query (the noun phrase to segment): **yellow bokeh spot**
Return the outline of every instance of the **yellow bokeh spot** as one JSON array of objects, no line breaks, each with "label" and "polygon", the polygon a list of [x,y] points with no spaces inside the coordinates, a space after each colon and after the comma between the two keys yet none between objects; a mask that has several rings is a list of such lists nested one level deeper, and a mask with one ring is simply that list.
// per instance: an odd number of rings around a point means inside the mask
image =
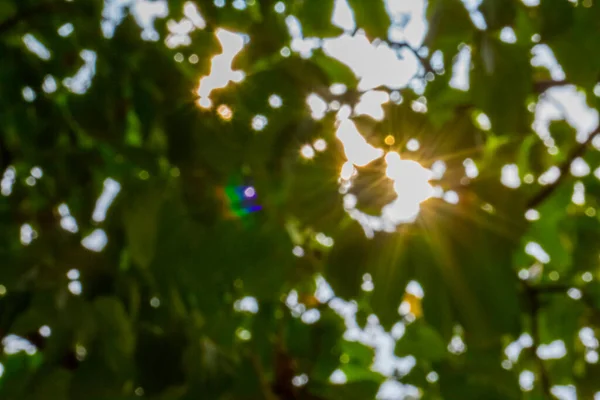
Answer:
[{"label": "yellow bokeh spot", "polygon": [[232,120],[233,112],[230,107],[224,104],[223,104],[218,107],[217,112],[222,119],[226,121]]},{"label": "yellow bokeh spot", "polygon": [[384,140],[385,144],[390,146],[394,144],[395,142],[395,138],[391,135],[387,135]]},{"label": "yellow bokeh spot", "polygon": [[300,302],[304,304],[309,308],[311,308],[315,307],[319,305],[319,301],[318,300],[314,295],[310,294],[303,294],[305,295],[300,295]]},{"label": "yellow bokeh spot", "polygon": [[405,293],[403,300],[403,302],[409,303],[410,307],[410,308],[409,312],[415,316],[417,318],[421,317],[423,314],[422,306],[420,298],[414,295],[409,293]]}]

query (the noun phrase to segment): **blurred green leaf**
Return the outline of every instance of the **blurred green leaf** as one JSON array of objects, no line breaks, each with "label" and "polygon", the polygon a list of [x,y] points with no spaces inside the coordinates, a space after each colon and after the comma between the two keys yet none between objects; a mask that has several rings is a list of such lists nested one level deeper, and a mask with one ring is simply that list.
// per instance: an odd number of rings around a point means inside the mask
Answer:
[{"label": "blurred green leaf", "polygon": [[427,360],[433,362],[441,361],[448,353],[446,345],[441,337],[437,332],[422,321],[417,321],[408,325],[404,334],[399,340],[396,345],[395,354],[401,357],[411,355],[420,360]]},{"label": "blurred green leaf", "polygon": [[136,193],[132,193],[127,197],[123,215],[127,237],[129,245],[129,250],[132,260],[141,267],[146,268],[152,261],[157,244],[158,214],[163,201],[162,196],[162,188],[159,186],[141,186]]},{"label": "blurred green leaf", "polygon": [[115,371],[119,371],[126,367],[134,351],[135,345],[135,338],[132,330],[131,323],[122,304],[115,298],[105,297],[96,299],[94,306],[99,324],[98,325],[98,339],[100,343],[99,350],[106,361],[109,367]]},{"label": "blurred green leaf", "polygon": [[354,18],[358,27],[364,29],[368,37],[372,40],[378,38],[387,39],[389,26],[390,26],[390,19],[383,1],[379,0],[347,0],[354,13]]},{"label": "blurred green leaf", "polygon": [[[582,147],[575,137],[593,126],[600,72],[600,7],[593,1],[545,0],[535,7],[512,0],[483,0],[474,5],[457,0],[430,0],[427,4],[348,0],[357,31],[364,31],[375,53],[366,60],[358,43],[341,60],[329,56],[345,32],[332,24],[334,10],[344,11],[345,3],[325,0],[172,1],[168,3],[48,2],[6,0],[0,4],[0,330],[0,399],[176,400],[215,399],[363,400],[383,396],[382,383],[415,386],[423,399],[546,399],[544,386],[575,385],[579,398],[592,398],[599,391],[592,339],[580,339],[600,323],[598,182],[596,169],[600,163],[596,140]],[[397,192],[384,154],[391,151],[433,170],[432,196],[421,204],[416,220],[393,226],[381,209],[411,191]],[[396,356],[415,356],[412,371],[385,376],[372,369],[393,355],[383,330],[394,337],[406,330],[395,346]],[[339,175],[352,152],[362,153],[363,139],[384,156],[356,168],[349,188]],[[584,93],[589,110],[542,106],[575,89]],[[565,343],[565,357],[539,361],[534,348],[560,340]],[[528,332],[535,343],[520,352],[518,361],[509,366],[506,346]],[[402,79],[365,92],[357,81],[367,82],[371,72]],[[374,232],[364,229],[348,211],[351,195]],[[344,141],[340,120],[350,118],[361,134]],[[529,242],[538,243],[551,259],[542,264],[525,248]],[[525,369],[535,374],[535,386],[523,393],[518,378]],[[122,186],[113,200],[101,189],[109,176]],[[290,38],[290,17],[298,18],[306,41]],[[582,157],[590,173],[568,172],[573,157]],[[566,175],[548,185],[539,177],[551,168]],[[373,63],[397,52],[398,69]],[[210,103],[198,97],[199,83],[211,86]],[[548,121],[556,152],[538,128]],[[90,246],[92,232],[108,239],[103,248]],[[458,334],[465,346],[465,352],[447,350]],[[552,53],[566,76],[555,83]],[[585,188],[585,203],[573,198],[574,185]],[[345,374],[345,384],[330,382],[336,369]],[[515,43],[504,42],[505,27],[514,30]],[[238,55],[229,51],[231,42],[244,43]],[[371,107],[383,110],[382,119],[363,110]],[[511,171],[521,184],[506,184]],[[408,183],[412,177],[402,175],[396,183]],[[106,209],[105,218],[97,218],[97,209]],[[468,79],[458,90],[457,77]]]},{"label": "blurred green leaf", "polygon": [[526,100],[532,89],[530,56],[528,48],[517,44],[505,44],[483,34],[474,56],[474,67],[471,80],[473,99],[478,107],[490,118],[492,129],[496,134],[522,134],[529,129],[529,113],[526,107]]},{"label": "blurred green leaf", "polygon": [[336,36],[342,33],[342,29],[335,26],[331,23],[334,7],[335,0],[302,0],[299,5],[297,16],[302,25],[302,32],[305,37],[329,37]]},{"label": "blurred green leaf", "polygon": [[510,0],[489,0],[481,3],[480,9],[485,19],[486,24],[490,30],[495,30],[507,26],[512,26],[516,15],[518,4],[516,1]]},{"label": "blurred green leaf", "polygon": [[443,54],[444,67],[449,70],[454,56],[458,50],[458,46],[462,43],[468,43],[472,37],[474,31],[474,27],[470,19],[469,14],[460,0],[436,0],[428,2],[427,9],[427,18],[430,24],[425,41],[428,47],[434,51],[441,50]]}]

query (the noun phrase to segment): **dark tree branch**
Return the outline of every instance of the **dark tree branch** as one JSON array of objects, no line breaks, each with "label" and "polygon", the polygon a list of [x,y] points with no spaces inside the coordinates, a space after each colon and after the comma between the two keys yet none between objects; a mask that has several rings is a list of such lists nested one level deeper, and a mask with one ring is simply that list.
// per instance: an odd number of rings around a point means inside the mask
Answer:
[{"label": "dark tree branch", "polygon": [[278,400],[278,398],[271,390],[270,384],[267,378],[259,357],[253,352],[249,354],[250,361],[258,377],[262,393],[265,400]]},{"label": "dark tree branch", "polygon": [[551,295],[567,295],[570,288],[574,288],[579,289],[582,295],[581,301],[587,305],[597,323],[600,323],[600,310],[596,304],[593,298],[581,288],[571,285],[571,286],[563,284],[547,284],[539,286],[530,286],[530,288],[537,296],[546,294]]},{"label": "dark tree branch", "polygon": [[538,314],[541,306],[538,296],[540,292],[535,288],[526,283],[525,284],[525,293],[527,296],[530,306],[531,331],[532,341],[533,339],[532,354],[538,367],[541,387],[544,397],[548,399],[554,398],[551,392],[551,386],[549,377],[543,360],[538,356],[537,352],[541,342],[539,328]]},{"label": "dark tree branch", "polygon": [[583,155],[595,136],[600,133],[600,126],[591,133],[586,141],[580,144],[571,151],[565,161],[559,166],[560,174],[557,180],[553,183],[545,187],[528,201],[527,208],[534,208],[550,197],[559,186],[566,178],[572,163],[576,158]]},{"label": "dark tree branch", "polygon": [[572,83],[566,80],[544,80],[540,81],[534,82],[534,91],[540,94],[553,87],[565,86],[568,85],[572,84]]},{"label": "dark tree branch", "polygon": [[566,285],[562,284],[544,284],[546,285],[529,286],[530,290],[534,292],[536,295],[547,294],[565,294],[571,286]]}]

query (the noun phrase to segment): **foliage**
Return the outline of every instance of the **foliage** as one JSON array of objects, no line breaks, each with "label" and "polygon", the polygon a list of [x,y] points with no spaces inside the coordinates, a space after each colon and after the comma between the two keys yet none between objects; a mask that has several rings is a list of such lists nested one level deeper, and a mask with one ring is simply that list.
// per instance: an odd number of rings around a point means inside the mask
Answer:
[{"label": "foliage", "polygon": [[[425,14],[429,29],[420,49],[390,33],[403,26],[382,0],[348,0],[357,29],[346,31],[420,64],[409,85],[372,87],[392,99],[383,104],[384,119],[361,114],[350,117],[369,144],[432,168],[443,159],[447,173],[434,183],[443,194],[423,202],[417,220],[369,236],[345,208],[339,175],[347,153],[336,136],[340,106],[354,107],[365,90],[355,73],[320,45],[345,31],[331,22],[334,0],[169,1],[169,12],[147,24],[137,7],[162,7],[159,1],[125,1],[120,18],[116,1],[4,0],[0,3],[0,169],[3,178],[0,204],[0,334],[5,348],[0,356],[0,399],[55,399],[124,400],[143,396],[155,400],[194,399],[374,399],[383,381],[412,385],[424,399],[552,399],[554,386],[574,385],[580,398],[590,399],[600,389],[596,332],[600,320],[598,180],[591,172],[599,163],[596,134],[564,116],[550,125],[551,141],[535,133],[536,109],[554,88],[572,88],[594,109],[600,92],[600,4],[596,1],[541,0],[539,7],[512,0],[485,0],[475,9],[457,0],[429,0]],[[210,61],[224,49],[217,37],[222,30],[246,34],[249,39],[232,64],[246,76],[210,93],[211,108],[197,94],[199,78],[224,70]],[[352,189],[360,210],[375,215],[396,197],[382,158],[358,169]],[[384,350],[372,333],[395,342],[395,356],[414,361],[412,369],[391,371],[374,362]],[[531,61],[533,47],[547,44],[565,73],[563,79]],[[294,50],[299,38],[286,24],[287,15],[296,15],[305,38],[318,37],[310,56]],[[468,56],[468,90],[457,89],[451,78],[463,50]],[[547,360],[543,347],[560,339],[567,355]],[[329,107],[318,119],[305,100],[314,94]],[[517,168],[517,185],[502,185],[507,166]],[[552,182],[539,178],[553,166],[562,174]],[[587,172],[572,174],[574,162],[587,163]],[[533,388],[522,382],[523,371],[533,372]],[[573,196],[574,185],[587,191],[583,202]],[[180,29],[181,45],[164,45]],[[467,161],[477,165],[477,173],[464,176]],[[410,139],[418,139],[419,150],[405,150]],[[332,85],[342,83],[347,91],[328,90]],[[547,259],[532,250],[536,242]],[[521,346],[517,357],[506,349]],[[328,149],[316,149],[321,138]]]}]

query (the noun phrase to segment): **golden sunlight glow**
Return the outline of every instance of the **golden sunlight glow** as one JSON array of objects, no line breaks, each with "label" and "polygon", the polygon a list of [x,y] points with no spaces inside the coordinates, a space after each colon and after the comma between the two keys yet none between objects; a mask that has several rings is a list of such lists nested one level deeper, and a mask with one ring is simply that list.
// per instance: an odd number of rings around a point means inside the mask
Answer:
[{"label": "golden sunlight glow", "polygon": [[[383,207],[379,216],[368,215],[357,209],[354,195],[346,194],[344,198],[344,207],[350,216],[361,224],[367,236],[372,237],[375,231],[394,232],[399,224],[414,222],[420,210],[420,204],[434,195],[434,190],[429,181],[434,178],[432,171],[421,166],[418,162],[411,160],[403,160],[398,152],[391,151],[386,153],[382,150],[370,145],[360,133],[354,123],[345,115],[341,116],[341,111],[338,115],[339,123],[336,136],[341,141],[348,161],[343,165],[340,174],[341,182],[340,193],[346,193],[352,183],[352,178],[359,173],[355,167],[362,167],[383,156],[387,165],[385,172],[386,177],[394,182],[393,187],[398,197]],[[386,145],[393,140],[393,136],[387,136]]]},{"label": "golden sunlight glow", "polygon": [[230,107],[224,104],[223,104],[218,107],[217,112],[222,119],[226,121],[232,120],[233,112]]},{"label": "golden sunlight glow", "polygon": [[395,138],[391,135],[389,135],[385,137],[384,141],[386,145],[391,146],[395,144]]}]

